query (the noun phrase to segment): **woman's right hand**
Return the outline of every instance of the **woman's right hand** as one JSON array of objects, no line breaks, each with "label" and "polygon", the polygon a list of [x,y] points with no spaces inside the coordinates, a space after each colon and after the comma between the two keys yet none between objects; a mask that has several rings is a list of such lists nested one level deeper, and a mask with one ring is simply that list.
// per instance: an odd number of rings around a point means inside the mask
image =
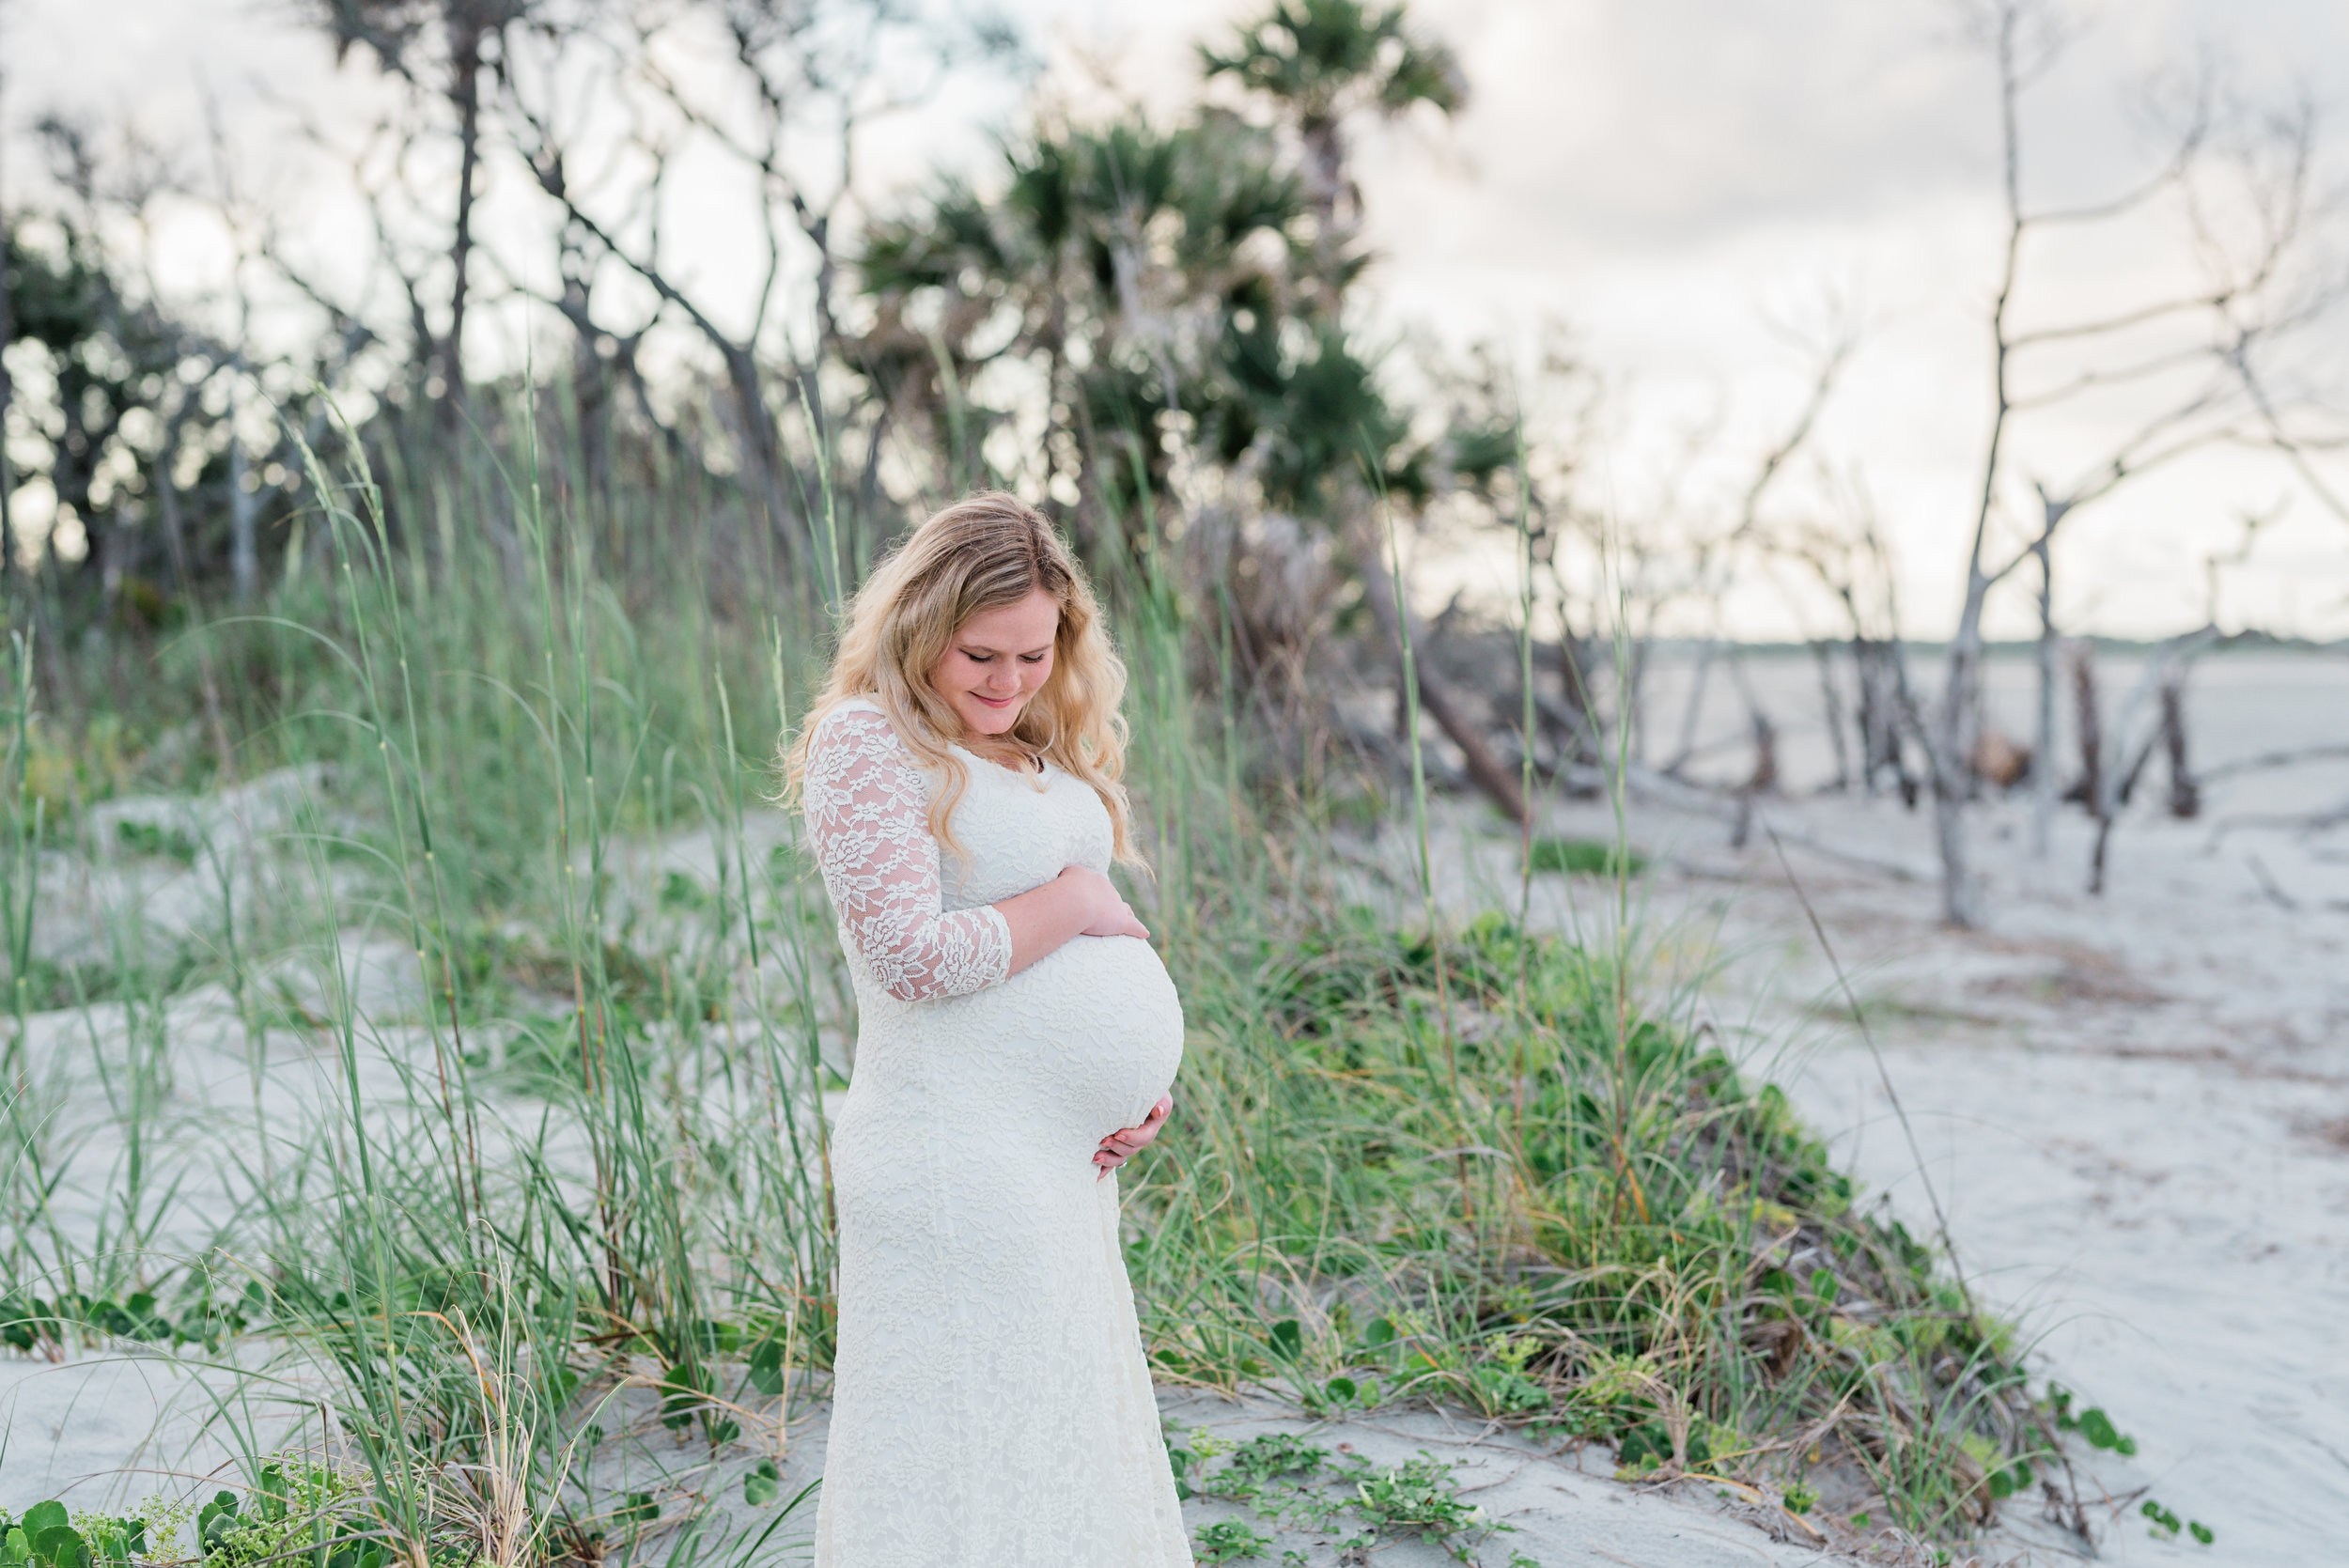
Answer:
[{"label": "woman's right hand", "polygon": [[1073,865],[1066,867],[1058,879],[1077,888],[1087,918],[1079,934],[1100,937],[1128,936],[1147,939],[1148,932],[1107,876],[1083,866]]},{"label": "woman's right hand", "polygon": [[1146,939],[1149,934],[1107,877],[1081,865],[1068,865],[1051,880],[998,903],[995,908],[1003,915],[1013,940],[1008,973],[1018,973],[1078,936],[1128,936]]}]

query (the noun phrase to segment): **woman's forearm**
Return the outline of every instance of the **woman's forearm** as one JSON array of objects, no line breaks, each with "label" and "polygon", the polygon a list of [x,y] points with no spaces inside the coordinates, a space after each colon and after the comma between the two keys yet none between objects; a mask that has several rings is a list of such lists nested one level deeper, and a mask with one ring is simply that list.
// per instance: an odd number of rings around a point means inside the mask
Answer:
[{"label": "woman's forearm", "polygon": [[1097,894],[1079,878],[1065,873],[1051,881],[999,902],[994,907],[1006,922],[1012,941],[1008,972],[1016,973],[1039,960],[1084,931],[1097,916]]},{"label": "woman's forearm", "polygon": [[1106,876],[1083,866],[1070,865],[1051,882],[993,905],[1009,927],[1013,947],[1006,973],[1015,973],[1052,953],[1078,935],[1148,939],[1148,932]]}]

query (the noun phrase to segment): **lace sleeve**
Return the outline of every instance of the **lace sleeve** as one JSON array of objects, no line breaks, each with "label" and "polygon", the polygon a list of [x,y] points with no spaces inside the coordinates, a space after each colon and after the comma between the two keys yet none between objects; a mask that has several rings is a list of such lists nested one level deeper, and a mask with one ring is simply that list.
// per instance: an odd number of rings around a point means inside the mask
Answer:
[{"label": "lace sleeve", "polygon": [[827,717],[809,752],[802,794],[809,836],[825,885],[847,935],[890,995],[908,1001],[962,995],[1003,980],[1009,971],[1012,943],[1007,922],[991,905],[950,913],[942,911],[939,845],[927,827],[927,800],[922,779],[883,714],[850,708]]}]

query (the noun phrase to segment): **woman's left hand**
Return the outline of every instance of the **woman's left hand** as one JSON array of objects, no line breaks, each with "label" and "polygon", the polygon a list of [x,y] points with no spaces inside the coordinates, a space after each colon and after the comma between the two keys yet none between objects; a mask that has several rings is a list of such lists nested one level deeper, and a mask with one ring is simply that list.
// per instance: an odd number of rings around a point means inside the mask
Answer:
[{"label": "woman's left hand", "polygon": [[1094,1159],[1097,1168],[1097,1178],[1103,1177],[1154,1140],[1172,1111],[1172,1095],[1161,1096],[1140,1126],[1118,1130],[1103,1139]]}]

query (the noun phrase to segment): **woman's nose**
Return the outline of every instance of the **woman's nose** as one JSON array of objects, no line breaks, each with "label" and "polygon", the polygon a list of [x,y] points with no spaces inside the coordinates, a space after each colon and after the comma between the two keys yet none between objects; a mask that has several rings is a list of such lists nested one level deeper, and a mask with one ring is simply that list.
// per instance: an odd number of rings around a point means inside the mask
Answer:
[{"label": "woman's nose", "polygon": [[1020,680],[1017,670],[999,664],[988,669],[984,682],[990,690],[1003,691],[1016,690]]}]

